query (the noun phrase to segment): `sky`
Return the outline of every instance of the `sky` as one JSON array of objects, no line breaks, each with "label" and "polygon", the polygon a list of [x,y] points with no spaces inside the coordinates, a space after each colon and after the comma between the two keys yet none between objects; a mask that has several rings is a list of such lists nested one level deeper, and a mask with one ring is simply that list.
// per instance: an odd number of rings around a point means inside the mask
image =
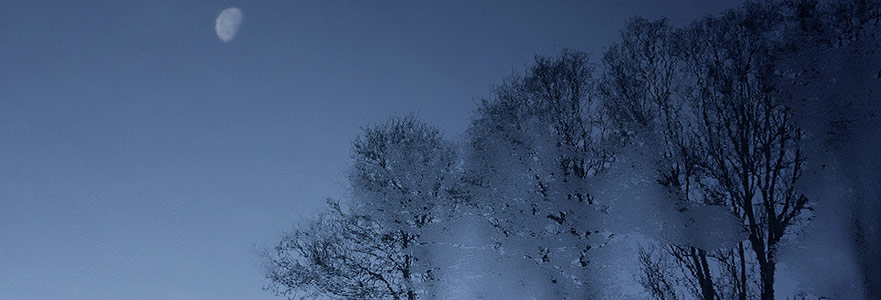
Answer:
[{"label": "sky", "polygon": [[[279,299],[261,290],[263,283],[258,252],[271,245],[300,219],[318,213],[326,197],[345,198],[349,145],[363,126],[382,122],[392,116],[414,114],[440,128],[449,139],[456,140],[467,127],[477,102],[504,77],[523,70],[535,55],[555,55],[565,48],[586,50],[598,58],[631,16],[667,16],[676,24],[739,5],[735,0],[453,1],[17,1],[5,1],[0,14],[0,271],[0,299]],[[225,43],[215,33],[215,19],[225,8],[240,8],[244,16],[235,38]]]}]

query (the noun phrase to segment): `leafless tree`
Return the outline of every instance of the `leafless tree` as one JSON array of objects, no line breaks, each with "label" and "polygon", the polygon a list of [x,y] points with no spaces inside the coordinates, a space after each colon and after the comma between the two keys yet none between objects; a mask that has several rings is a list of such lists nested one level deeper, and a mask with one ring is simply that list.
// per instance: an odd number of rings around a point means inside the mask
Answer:
[{"label": "leafless tree", "polygon": [[[718,299],[722,289],[733,290],[738,299],[748,299],[749,259],[743,248],[749,248],[759,269],[761,299],[773,299],[777,248],[786,231],[807,207],[807,198],[796,190],[796,184],[803,170],[804,160],[800,143],[803,133],[793,122],[790,111],[774,93],[775,52],[778,46],[771,34],[782,21],[778,4],[749,2],[742,9],[725,12],[721,17],[710,17],[679,30],[671,30],[663,20],[653,22],[637,19],[623,33],[624,41],[607,52],[606,61],[608,69],[605,98],[617,108],[616,119],[632,128],[643,130],[644,138],[660,146],[665,162],[659,168],[659,182],[681,193],[684,201],[726,206],[742,219],[749,238],[734,251],[710,251],[693,247],[671,245],[666,250],[683,268],[684,273],[696,285],[701,299]],[[739,260],[739,270],[726,268],[735,257]],[[715,277],[726,276],[726,286],[721,286]]]},{"label": "leafless tree", "polygon": [[[392,235],[402,257],[401,263],[397,265],[401,279],[405,286],[407,299],[416,299],[418,294],[426,292],[426,286],[417,286],[432,279],[432,266],[424,264],[427,260],[417,255],[416,247],[425,248],[431,241],[424,231],[425,227],[443,218],[438,217],[451,210],[453,202],[458,199],[453,190],[457,179],[455,168],[456,156],[451,144],[444,140],[437,129],[413,117],[396,117],[384,123],[365,128],[363,134],[354,142],[352,155],[355,162],[349,177],[354,191],[353,205],[356,210],[370,215]],[[429,252],[421,251],[425,256]]]},{"label": "leafless tree", "polygon": [[290,298],[322,296],[339,299],[401,299],[407,297],[408,289],[401,272],[409,262],[403,251],[403,242],[395,232],[389,232],[369,216],[344,212],[336,201],[328,201],[329,209],[315,219],[303,223],[292,232],[284,237],[273,249],[264,254],[265,275],[270,282],[265,289]]}]

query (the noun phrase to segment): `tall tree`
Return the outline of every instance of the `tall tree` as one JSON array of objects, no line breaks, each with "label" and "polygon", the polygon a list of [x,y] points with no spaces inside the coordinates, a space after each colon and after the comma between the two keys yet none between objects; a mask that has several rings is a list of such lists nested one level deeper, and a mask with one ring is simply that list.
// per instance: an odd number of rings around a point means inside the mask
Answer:
[{"label": "tall tree", "polygon": [[[631,20],[621,33],[622,41],[610,47],[604,56],[605,73],[600,88],[603,102],[615,124],[627,133],[628,143],[633,147],[645,148],[652,162],[643,172],[653,173],[658,184],[671,194],[676,206],[683,210],[695,205],[718,205],[718,199],[707,196],[701,188],[702,169],[701,153],[693,134],[697,116],[691,113],[689,106],[682,96],[682,73],[683,57],[678,54],[682,32],[674,29],[665,19],[651,20],[636,18]],[[671,285],[675,278],[664,278],[673,273],[661,274],[664,263],[651,260],[655,259],[666,261],[665,254],[683,270],[687,278],[681,281],[688,283],[688,290],[694,297],[702,299],[715,299],[724,294],[720,274],[712,267],[714,259],[727,253],[703,249],[686,243],[641,250],[640,261],[643,265],[645,274],[643,282],[657,299],[676,298],[676,289]]]},{"label": "tall tree", "polygon": [[695,76],[697,88],[692,96],[696,112],[700,113],[700,145],[707,158],[705,162],[708,174],[717,182],[718,192],[728,197],[730,207],[745,220],[751,248],[759,266],[761,299],[774,300],[774,286],[779,245],[788,228],[796,222],[798,217],[807,207],[807,198],[795,188],[805,166],[801,142],[803,131],[793,122],[791,112],[784,104],[785,100],[775,96],[774,75],[776,64],[776,40],[767,36],[781,25],[779,6],[754,3],[748,3],[742,10],[729,12],[718,19],[708,19],[702,26],[707,31],[689,43],[696,47],[684,52],[686,61]]},{"label": "tall tree", "polygon": [[352,155],[355,162],[349,177],[354,197],[348,202],[352,212],[344,212],[336,202],[330,202],[330,209],[315,220],[305,223],[283,238],[274,250],[266,254],[268,289],[282,295],[306,294],[351,299],[415,299],[421,295],[430,296],[429,285],[434,279],[435,268],[425,256],[431,255],[432,235],[425,229],[449,216],[454,199],[461,198],[455,189],[457,177],[455,153],[451,145],[442,138],[438,130],[412,117],[402,117],[374,126],[365,128],[363,134],[354,141]]},{"label": "tall tree", "polygon": [[[661,21],[652,22],[636,19],[624,33],[624,42],[607,52],[606,61],[609,71],[605,96],[618,110],[610,109],[619,122],[642,131],[642,138],[658,148],[665,163],[660,164],[658,182],[680,193],[680,199],[712,205],[724,205],[740,217],[748,233],[747,246],[759,269],[759,293],[763,299],[773,299],[778,249],[783,236],[807,207],[807,198],[795,188],[803,170],[805,159],[801,149],[802,130],[793,122],[791,112],[785,105],[785,100],[774,94],[779,42],[773,35],[782,25],[780,6],[775,3],[748,2],[742,9],[727,11],[719,17],[709,17],[674,32]],[[667,251],[684,269],[696,298],[715,299],[724,296],[712,271],[728,271],[726,281],[734,284],[725,288],[742,300],[748,297],[748,262],[741,244],[735,252],[709,252],[699,247],[668,246]]]},{"label": "tall tree", "polygon": [[[593,87],[592,68],[583,52],[567,50],[557,57],[537,57],[524,76],[514,76],[496,88],[494,98],[483,101],[478,109],[478,115],[469,131],[469,154],[466,161],[466,170],[476,179],[478,204],[499,230],[505,249],[519,253],[545,268],[551,288],[558,291],[555,297],[577,297],[587,284],[581,272],[590,262],[588,250],[600,243],[591,240],[596,230],[587,224],[586,215],[596,209],[590,206],[595,200],[587,192],[586,179],[603,169],[612,158],[606,146],[611,135],[592,111],[599,109],[591,100]],[[570,264],[573,260],[579,262],[574,267]]]},{"label": "tall tree", "polygon": [[371,216],[392,234],[402,252],[403,260],[397,267],[407,290],[407,299],[415,299],[418,293],[426,293],[426,287],[417,285],[432,280],[432,266],[425,264],[429,261],[418,254],[427,255],[426,247],[431,242],[426,230],[428,225],[441,220],[444,212],[450,210],[455,197],[454,186],[456,182],[456,155],[451,144],[443,139],[438,130],[413,117],[399,117],[382,124],[365,128],[362,136],[355,140],[352,155],[355,162],[349,177],[353,190],[353,207],[358,211]]}]

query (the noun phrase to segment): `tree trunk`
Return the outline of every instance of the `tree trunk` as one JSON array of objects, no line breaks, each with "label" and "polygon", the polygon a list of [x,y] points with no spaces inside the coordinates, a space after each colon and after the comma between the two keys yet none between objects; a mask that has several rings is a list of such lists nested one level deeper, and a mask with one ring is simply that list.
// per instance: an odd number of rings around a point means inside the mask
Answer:
[{"label": "tree trunk", "polygon": [[743,244],[743,242],[738,243],[738,248],[740,259],[740,280],[739,285],[740,285],[738,294],[739,300],[746,300],[747,294],[746,270],[746,259]]},{"label": "tree trunk", "polygon": [[703,271],[703,279],[701,280],[701,284],[702,296],[704,300],[715,300],[715,296],[716,294],[708,264],[705,250],[700,249],[698,252],[700,267]]},{"label": "tree trunk", "polygon": [[774,300],[774,286],[776,263],[771,260],[767,260],[760,266],[761,284],[762,288],[761,297],[762,300]]},{"label": "tree trunk", "polygon": [[716,293],[714,287],[711,274],[706,257],[706,252],[704,250],[691,247],[688,256],[691,258],[694,269],[694,273],[701,291],[701,300],[715,300]]}]

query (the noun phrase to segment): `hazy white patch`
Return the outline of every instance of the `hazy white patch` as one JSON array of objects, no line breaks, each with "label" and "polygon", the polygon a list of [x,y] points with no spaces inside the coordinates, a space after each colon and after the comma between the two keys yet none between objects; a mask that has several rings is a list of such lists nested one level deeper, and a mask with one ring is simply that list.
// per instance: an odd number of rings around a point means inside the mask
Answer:
[{"label": "hazy white patch", "polygon": [[243,19],[243,15],[241,10],[237,8],[230,8],[223,10],[217,18],[215,27],[217,36],[225,42],[229,42],[234,38]]}]

